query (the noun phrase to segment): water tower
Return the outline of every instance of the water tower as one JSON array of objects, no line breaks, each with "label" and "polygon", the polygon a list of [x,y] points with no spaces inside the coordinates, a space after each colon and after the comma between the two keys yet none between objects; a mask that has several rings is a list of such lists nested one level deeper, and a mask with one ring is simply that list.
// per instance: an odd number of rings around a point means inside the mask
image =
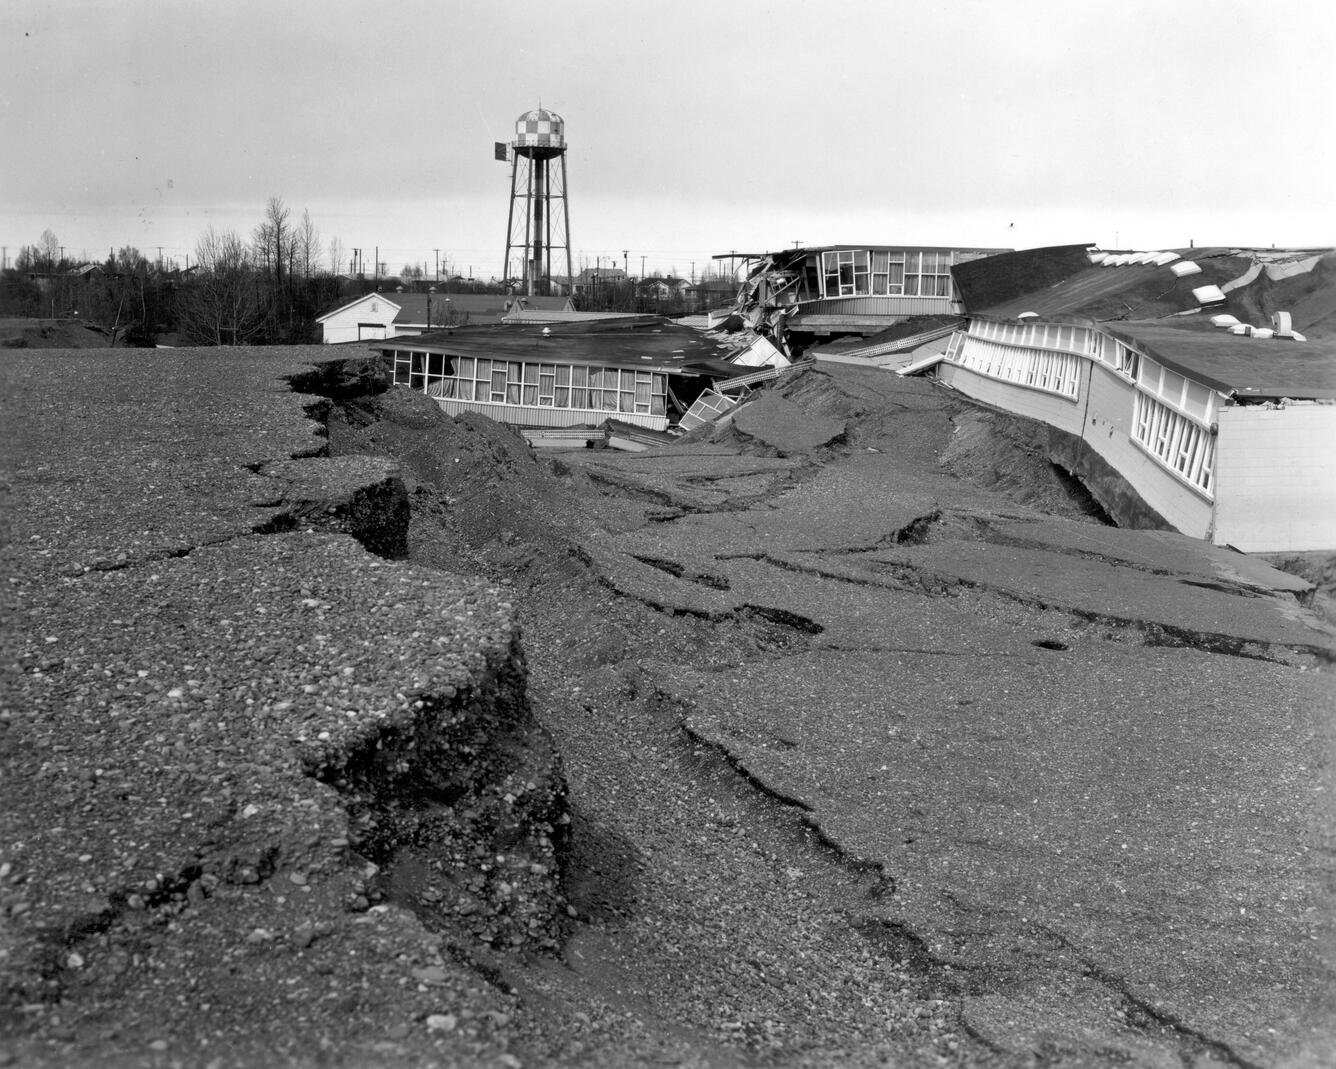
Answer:
[{"label": "water tower", "polygon": [[[566,186],[564,122],[559,115],[540,107],[520,115],[516,123],[515,139],[510,143],[512,162],[511,193],[504,270],[507,277],[519,276],[528,295],[547,295],[551,293],[552,251],[564,252],[566,278],[572,276]],[[515,272],[512,258],[513,253],[522,253],[519,272]]]}]

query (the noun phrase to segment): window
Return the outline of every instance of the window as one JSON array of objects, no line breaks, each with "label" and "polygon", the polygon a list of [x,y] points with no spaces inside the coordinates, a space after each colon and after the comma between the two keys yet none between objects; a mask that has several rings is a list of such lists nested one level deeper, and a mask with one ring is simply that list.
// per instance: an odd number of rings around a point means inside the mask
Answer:
[{"label": "window", "polygon": [[[1000,341],[984,334],[997,334],[994,324],[982,323],[980,332],[963,335],[963,342],[950,355],[951,362],[990,377],[1073,398],[1078,396],[1081,358],[1075,354],[1025,346],[1013,341]],[[1015,330],[1016,337],[1024,337],[1032,328],[1021,327]]]},{"label": "window", "polygon": [[1204,492],[1210,493],[1211,485],[1215,439],[1208,428],[1145,393],[1138,391],[1136,395],[1133,425],[1133,439],[1165,467]]},{"label": "window", "polygon": [[826,297],[865,295],[870,294],[869,254],[867,250],[831,250],[823,253],[823,269]]}]

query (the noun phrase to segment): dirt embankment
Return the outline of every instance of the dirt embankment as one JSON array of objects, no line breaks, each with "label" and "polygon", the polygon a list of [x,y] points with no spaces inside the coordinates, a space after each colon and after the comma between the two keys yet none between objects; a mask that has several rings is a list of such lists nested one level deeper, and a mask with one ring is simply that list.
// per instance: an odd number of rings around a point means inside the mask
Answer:
[{"label": "dirt embankment", "polygon": [[7,348],[72,349],[107,348],[112,344],[110,337],[102,328],[72,319],[0,318],[0,347]]},{"label": "dirt embankment", "polygon": [[[563,888],[578,917],[559,958],[488,957],[487,965],[518,997],[511,1051],[526,1064],[871,1066],[1160,1064],[1166,1059],[1247,1064],[1246,1055],[1141,996],[1119,924],[1097,981],[1061,943],[1034,934],[1050,921],[1011,918],[1015,897],[1061,873],[1097,866],[1099,844],[1055,820],[1061,851],[1090,851],[1088,862],[1018,875],[1012,892],[990,901],[981,886],[953,887],[933,906],[920,866],[939,849],[943,872],[975,852],[1009,857],[1017,829],[952,842],[952,822],[1031,806],[1031,796],[1000,802],[1002,770],[981,768],[1013,728],[1003,728],[953,775],[952,754],[974,731],[1016,712],[1006,687],[1032,691],[1024,722],[1048,709],[1061,735],[1081,701],[1048,696],[1093,671],[1112,675],[1134,695],[1121,708],[1143,709],[1137,664],[1164,644],[1233,664],[1235,646],[1167,604],[1187,588],[1167,577],[1149,603],[1126,609],[1120,588],[1141,589],[1146,546],[1101,538],[1089,499],[1054,470],[1034,427],[946,399],[923,382],[817,372],[798,377],[737,418],[676,448],[640,455],[593,451],[543,457],[511,430],[472,416],[451,420],[408,391],[348,400],[329,412],[330,450],[383,453],[398,459],[413,507],[409,559],[435,568],[482,572],[516,590],[535,712],[556,738],[569,779],[573,832],[563,864]],[[897,788],[905,798],[883,817],[889,861],[873,860],[833,831],[853,818],[821,814],[816,799],[846,794],[860,809]],[[1111,609],[1086,608],[1085,573],[1115,588]],[[917,798],[937,776],[961,789],[938,809]],[[1036,531],[1074,544],[1031,563]],[[804,760],[828,747],[837,755],[820,775],[805,772]],[[1018,576],[1045,576],[1053,590],[1011,590]],[[1082,664],[1064,675],[1059,657]]]}]

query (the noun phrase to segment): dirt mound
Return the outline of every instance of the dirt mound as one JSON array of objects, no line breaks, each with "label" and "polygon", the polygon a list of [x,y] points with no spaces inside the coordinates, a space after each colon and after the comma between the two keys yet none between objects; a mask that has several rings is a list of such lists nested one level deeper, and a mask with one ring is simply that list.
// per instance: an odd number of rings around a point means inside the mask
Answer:
[{"label": "dirt mound", "polygon": [[111,343],[107,335],[97,328],[77,320],[61,319],[10,318],[0,320],[0,348],[39,348],[60,349],[83,348],[107,348]]},{"label": "dirt mound", "polygon": [[535,568],[572,576],[584,573],[579,550],[581,506],[563,484],[561,473],[550,459],[537,456],[520,433],[472,412],[453,419],[420,392],[395,388],[384,393],[335,406],[328,418],[331,452],[357,452],[396,458],[401,464],[414,513],[409,555],[439,568],[460,572],[505,573],[519,579]]},{"label": "dirt mound", "polygon": [[1019,503],[1051,514],[1074,518],[1107,520],[1102,510],[1080,483],[1049,461],[1047,429],[1041,426],[985,410],[968,409],[955,416],[955,434],[941,457],[941,465],[957,477],[983,487],[1000,491]]}]

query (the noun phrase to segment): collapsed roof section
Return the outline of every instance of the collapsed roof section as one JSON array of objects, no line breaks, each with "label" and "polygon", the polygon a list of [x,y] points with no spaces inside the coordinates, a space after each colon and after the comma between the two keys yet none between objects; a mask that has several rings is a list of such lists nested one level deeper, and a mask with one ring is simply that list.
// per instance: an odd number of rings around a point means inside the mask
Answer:
[{"label": "collapsed roof section", "polygon": [[833,245],[787,249],[744,258],[753,263],[723,329],[748,332],[768,339],[789,359],[798,359],[808,346],[844,337],[868,338],[912,317],[956,315],[963,309],[951,277],[956,265],[1010,250],[922,246]]}]

